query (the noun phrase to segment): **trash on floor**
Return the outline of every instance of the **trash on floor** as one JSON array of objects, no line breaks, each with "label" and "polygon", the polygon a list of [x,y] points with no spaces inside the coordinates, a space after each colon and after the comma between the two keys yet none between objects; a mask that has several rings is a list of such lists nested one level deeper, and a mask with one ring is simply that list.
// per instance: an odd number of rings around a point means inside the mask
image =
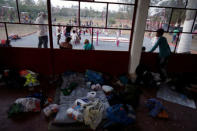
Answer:
[{"label": "trash on floor", "polygon": [[15,103],[18,104],[22,104],[24,107],[24,112],[40,112],[41,108],[40,105],[40,100],[36,98],[20,98],[16,99]]},{"label": "trash on floor", "polygon": [[19,98],[15,100],[15,101],[10,107],[8,111],[8,116],[9,118],[13,117],[18,114],[26,112],[40,112],[41,109],[40,104],[40,100],[36,98]]},{"label": "trash on floor", "polygon": [[70,84],[68,88],[61,89],[62,93],[66,96],[66,95],[70,95],[70,93],[79,85],[75,82],[74,82],[70,83]]},{"label": "trash on floor", "polygon": [[24,82],[25,84],[26,79],[20,76],[19,71],[16,69],[4,69],[6,70],[2,70],[2,81],[4,81],[6,85],[6,87],[11,88],[20,88],[24,87]]},{"label": "trash on floor", "polygon": [[21,104],[17,104],[16,103],[12,104],[9,108],[8,113],[8,118],[14,117],[16,115],[24,112],[24,106]]},{"label": "trash on floor", "polygon": [[154,98],[150,98],[152,99],[148,99],[146,102],[146,105],[150,111],[149,114],[151,116],[155,118],[155,117],[164,118],[168,118],[168,115],[166,109],[162,104],[161,102]]},{"label": "trash on floor", "polygon": [[35,93],[31,95],[26,96],[28,97],[26,98],[35,98],[40,99],[40,104],[41,108],[45,107],[50,104],[52,103],[53,99],[49,97],[48,98],[41,93]]},{"label": "trash on floor", "polygon": [[93,84],[92,86],[91,84],[91,89],[96,91],[101,89],[101,85],[99,84]]},{"label": "trash on floor", "polygon": [[98,100],[95,101],[91,104],[86,106],[84,110],[84,114],[83,119],[84,117],[84,122],[85,124],[90,126],[91,128],[91,129],[95,130],[100,123],[103,117],[103,113],[105,108],[102,102]]},{"label": "trash on floor", "polygon": [[117,104],[112,106],[108,108],[107,109],[107,117],[108,121],[105,123],[104,128],[106,128],[112,124],[117,123],[125,125],[128,125],[135,122],[136,118],[136,115],[133,109],[130,105]]},{"label": "trash on floor", "polygon": [[29,70],[22,70],[20,73],[22,77],[26,78],[26,82],[25,82],[24,86],[32,87],[40,85],[40,84],[37,78],[38,74],[33,72]]},{"label": "trash on floor", "polygon": [[99,84],[97,83],[102,84],[104,83],[104,80],[101,73],[90,70],[87,70],[85,74],[86,80],[91,82],[95,84]]},{"label": "trash on floor", "polygon": [[57,113],[59,109],[59,106],[56,104],[50,104],[50,105],[44,108],[43,111],[46,117],[48,117],[52,114]]},{"label": "trash on floor", "polygon": [[108,93],[113,91],[113,88],[111,86],[107,85],[103,85],[102,88],[105,93]]},{"label": "trash on floor", "polygon": [[[81,122],[83,122],[91,127],[91,129],[96,129],[96,128],[99,124],[101,121],[103,117],[103,114],[105,107],[104,105],[99,99],[95,98],[96,94],[95,92],[88,92],[87,95],[90,98],[86,98],[78,99],[76,100],[73,106],[67,109],[67,115],[74,120]],[[92,95],[91,97],[89,96]]]},{"label": "trash on floor", "polygon": [[142,84],[146,87],[148,87],[152,88],[158,86],[156,85],[157,81],[155,80],[157,80],[153,74],[147,66],[143,64],[139,64],[137,67],[135,72],[136,72],[137,77],[135,83],[138,84]]}]

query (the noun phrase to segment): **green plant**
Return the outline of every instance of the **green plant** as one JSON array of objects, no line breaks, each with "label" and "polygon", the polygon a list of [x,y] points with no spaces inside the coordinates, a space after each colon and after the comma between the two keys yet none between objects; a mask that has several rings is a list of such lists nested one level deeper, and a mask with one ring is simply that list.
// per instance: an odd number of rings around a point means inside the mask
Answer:
[{"label": "green plant", "polygon": [[112,25],[116,23],[116,21],[112,18],[109,19],[109,24]]}]

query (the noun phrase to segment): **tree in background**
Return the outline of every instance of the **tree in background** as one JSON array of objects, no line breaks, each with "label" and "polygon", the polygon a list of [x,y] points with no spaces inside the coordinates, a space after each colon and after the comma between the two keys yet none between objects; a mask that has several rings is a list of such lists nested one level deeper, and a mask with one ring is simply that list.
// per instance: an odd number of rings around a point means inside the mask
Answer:
[{"label": "tree in background", "polygon": [[0,21],[7,21],[14,22],[12,21],[16,20],[17,17],[16,14],[17,16],[16,11],[16,1],[14,0],[7,0],[9,1],[5,0],[0,0],[0,8],[1,6],[0,11]]},{"label": "tree in background", "polygon": [[20,1],[22,5],[27,5],[32,6],[30,5],[35,5],[35,1],[33,0],[22,0]]},{"label": "tree in background", "polygon": [[38,0],[36,6],[38,8],[37,13],[39,9],[40,12],[43,12],[47,13],[47,0]]},{"label": "tree in background", "polygon": [[[133,6],[125,5],[120,5],[119,11],[123,11],[126,12],[126,16],[125,16],[128,20],[132,20],[133,16],[133,12],[134,10]],[[120,0],[121,2],[126,3],[134,3],[135,0]]]}]

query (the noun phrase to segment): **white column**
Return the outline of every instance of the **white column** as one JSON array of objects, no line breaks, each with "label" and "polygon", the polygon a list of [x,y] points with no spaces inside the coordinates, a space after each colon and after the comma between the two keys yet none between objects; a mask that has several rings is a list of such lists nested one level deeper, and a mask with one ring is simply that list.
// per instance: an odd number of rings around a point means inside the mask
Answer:
[{"label": "white column", "polygon": [[129,67],[129,74],[134,74],[137,67],[140,61],[142,48],[144,37],[145,29],[146,25],[146,21],[148,13],[149,6],[150,0],[138,0],[138,4],[136,18],[135,22],[134,33],[132,43],[130,56]]},{"label": "white column", "polygon": [[[192,43],[192,34],[185,34],[183,33],[181,36],[179,44],[177,49],[177,53],[190,53],[190,51]],[[183,32],[189,32],[192,30],[193,21],[194,23],[195,21],[195,14],[196,12],[191,10],[187,10],[186,12],[186,16],[183,27]],[[188,0],[188,4],[187,7],[192,8],[196,8],[197,6],[197,0]]]}]

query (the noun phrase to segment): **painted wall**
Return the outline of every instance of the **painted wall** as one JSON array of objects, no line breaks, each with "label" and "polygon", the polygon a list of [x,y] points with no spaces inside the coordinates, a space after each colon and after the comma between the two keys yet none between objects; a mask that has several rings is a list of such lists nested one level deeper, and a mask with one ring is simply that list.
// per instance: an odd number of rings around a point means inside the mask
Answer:
[{"label": "painted wall", "polygon": [[[26,69],[30,69],[39,73],[47,75],[52,74],[58,74],[63,72],[67,70],[80,71],[85,71],[86,69],[90,69],[115,75],[123,74],[128,72],[129,52],[104,51],[94,51],[72,50],[61,50],[57,49],[53,50],[47,49],[20,48],[0,48],[0,67],[2,68],[6,67]],[[197,55],[187,54],[173,54],[169,60],[168,69],[169,72],[197,72]],[[151,69],[151,70],[156,71],[156,62],[157,54],[153,53],[142,53],[141,59],[141,63],[148,65]]]},{"label": "painted wall", "polygon": [[26,68],[38,72],[42,74],[50,74],[54,73],[56,74],[61,73],[67,70],[80,71],[84,71],[87,69],[91,69],[107,73],[116,75],[120,74],[125,73],[128,71],[129,52],[106,51],[94,51],[72,50],[62,50],[56,49],[52,50],[48,49],[44,49],[22,48],[0,48],[0,67],[9,67]]}]

